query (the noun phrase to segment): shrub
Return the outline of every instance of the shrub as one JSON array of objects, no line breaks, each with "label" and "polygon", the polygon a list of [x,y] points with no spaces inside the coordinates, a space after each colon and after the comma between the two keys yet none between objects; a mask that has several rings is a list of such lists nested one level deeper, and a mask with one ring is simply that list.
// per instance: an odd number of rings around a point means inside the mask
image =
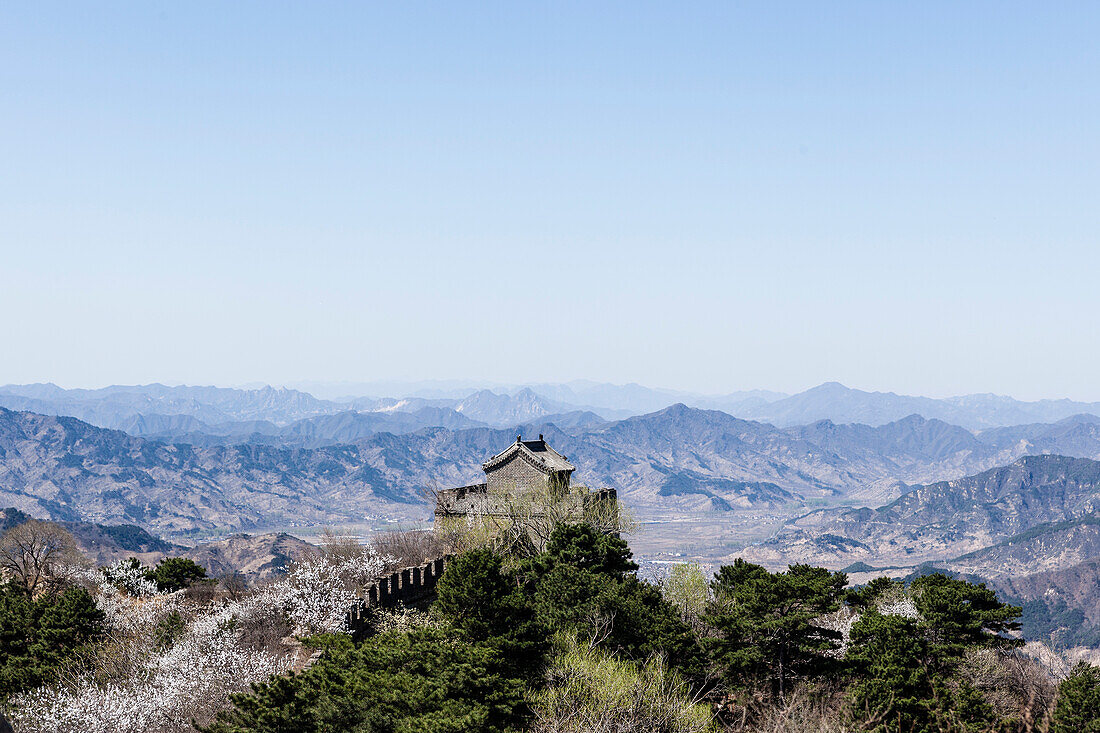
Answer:
[{"label": "shrub", "polygon": [[148,578],[153,581],[161,592],[173,592],[187,588],[196,583],[207,579],[206,569],[191,559],[180,557],[170,557],[160,561],[156,567],[147,573]]},{"label": "shrub", "polygon": [[762,567],[737,559],[733,565],[721,567],[712,584],[714,599],[705,619],[717,632],[717,637],[708,641],[712,658],[728,682],[736,686],[767,684],[775,694],[782,698],[793,681],[820,673],[824,667],[827,653],[839,648],[842,634],[816,621],[839,609],[846,578],[844,573],[832,573],[824,569],[801,565],[793,565],[785,573],[771,573]]},{"label": "shrub", "polygon": [[1074,668],[1068,677],[1060,684],[1054,711],[1049,729],[1050,733],[1100,733],[1100,667],[1093,666],[1081,661]]},{"label": "shrub", "polygon": [[28,593],[34,594],[49,584],[61,568],[68,566],[83,565],[86,561],[77,548],[75,540],[69,532],[55,523],[31,519],[8,529],[0,538],[0,569],[15,582],[23,586]]},{"label": "shrub", "polygon": [[136,558],[132,557],[126,560],[120,560],[100,568],[98,576],[89,577],[90,582],[106,584],[133,597],[151,596],[159,593],[156,583],[148,577],[148,569],[143,567]]},{"label": "shrub", "polygon": [[855,708],[868,720],[887,721],[882,727],[888,730],[920,732],[934,730],[938,719],[929,645],[915,620],[897,615],[884,615],[871,611],[860,618],[852,627],[847,657],[855,677],[850,693]]},{"label": "shrub", "polygon": [[699,565],[695,563],[679,563],[672,566],[668,576],[661,585],[662,595],[679,610],[687,622],[698,629],[711,597],[706,577]]},{"label": "shrub", "polygon": [[938,656],[946,662],[958,661],[964,656],[966,649],[974,647],[1010,647],[1023,645],[1022,640],[1006,637],[1007,632],[1018,631],[1020,627],[1015,620],[1022,612],[1021,608],[1001,603],[994,591],[981,584],[976,584],[949,577],[941,573],[935,573],[914,579],[910,587],[910,593]]},{"label": "shrub", "polygon": [[10,583],[0,587],[0,699],[54,681],[63,666],[88,644],[103,636],[105,616],[88,592],[80,588],[70,588],[59,594],[45,594],[34,600],[22,585]]},{"label": "shrub", "polygon": [[573,634],[559,637],[559,649],[549,669],[547,688],[531,696],[536,733],[576,733],[634,731],[651,731],[657,733],[700,733],[713,730],[712,715],[707,707],[695,701],[687,684],[675,671],[669,670],[659,655],[638,664],[621,659],[605,651],[580,643]]},{"label": "shrub", "polygon": [[[96,648],[85,666],[74,670],[61,685],[47,686],[12,699],[13,720],[27,733],[179,733],[192,730],[191,720],[208,723],[231,695],[290,670],[292,660],[282,638],[293,630],[301,634],[342,630],[349,597],[355,597],[355,589],[375,578],[383,563],[368,550],[345,560],[322,556],[294,565],[290,574],[268,585],[259,592],[199,614],[181,630],[180,596],[157,593],[135,597],[121,591],[100,573],[100,601],[113,627],[114,637]],[[133,563],[120,565],[123,577],[132,578]]]},{"label": "shrub", "polygon": [[220,713],[215,723],[199,730],[211,733],[313,733],[350,730],[366,733],[401,731],[424,733],[464,733],[468,731],[500,733],[520,727],[526,719],[523,681],[511,677],[501,668],[499,652],[487,644],[474,644],[443,629],[419,629],[408,633],[390,632],[369,639],[356,648],[345,642],[331,646],[321,660],[303,673],[257,685],[251,693],[232,696],[233,709]]},{"label": "shrub", "polygon": [[437,596],[431,610],[472,642],[484,642],[497,649],[514,676],[534,681],[541,672],[547,647],[546,631],[538,621],[516,584],[504,571],[502,558],[483,548],[465,553],[449,563],[436,588]]}]

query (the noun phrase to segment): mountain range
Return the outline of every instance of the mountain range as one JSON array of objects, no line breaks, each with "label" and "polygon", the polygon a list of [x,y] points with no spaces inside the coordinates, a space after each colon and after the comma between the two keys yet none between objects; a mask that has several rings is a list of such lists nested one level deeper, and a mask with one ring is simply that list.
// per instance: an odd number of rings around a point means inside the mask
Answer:
[{"label": "mountain range", "polygon": [[[76,419],[0,409],[0,502],[34,515],[69,521],[127,521],[167,535],[250,529],[304,523],[359,522],[376,516],[422,517],[425,492],[478,481],[481,462],[521,435],[542,434],[577,466],[577,481],[614,488],[643,518],[669,512],[724,511],[740,507],[796,508],[814,502],[882,503],[900,496],[913,483],[953,480],[1042,451],[1100,459],[1100,421],[1087,416],[1052,425],[1038,424],[976,433],[915,415],[882,426],[840,425],[825,421],[784,429],[714,411],[675,405],[653,413],[611,422],[569,414],[564,427],[541,421],[508,429],[423,427],[403,434],[359,428],[363,414],[340,413],[251,433],[242,443],[199,432],[200,440],[154,440],[94,426]],[[337,441],[347,427],[352,439]],[[181,419],[180,430],[196,426]]]},{"label": "mountain range", "polygon": [[[580,381],[563,384],[537,384],[488,390],[469,387],[417,388],[415,384],[341,385],[349,389],[391,388],[411,391],[390,396],[348,394],[337,399],[320,399],[304,391],[266,386],[253,389],[152,385],[107,387],[102,389],[64,389],[51,384],[11,385],[0,387],[0,407],[74,417],[96,425],[159,438],[203,434],[229,436],[234,440],[268,434],[302,420],[345,412],[385,415],[416,414],[405,422],[376,419],[377,432],[404,432],[431,426],[454,428],[482,424],[494,427],[511,427],[570,413],[589,413],[607,422],[653,412],[678,403],[702,409],[719,410],[737,417],[787,428],[826,420],[839,424],[885,425],[914,414],[975,431],[992,428],[1056,422],[1079,414],[1100,415],[1100,403],[1076,402],[1064,399],[1027,402],[990,394],[937,399],[851,389],[833,381],[794,395],[758,390],[708,395],[649,388],[637,384],[617,385]],[[365,422],[358,428],[375,430]],[[343,435],[333,440],[354,439]],[[198,421],[188,425],[186,417]]]},{"label": "mountain range", "polygon": [[747,556],[768,560],[819,562],[833,566],[876,563],[889,567],[909,567],[931,562],[943,564],[957,571],[988,577],[1064,568],[1100,555],[1100,461],[1056,455],[1028,455],[1006,465],[957,479],[914,486],[894,501],[874,509],[836,507],[817,510],[789,521],[774,537],[746,551]]},{"label": "mountain range", "polygon": [[[929,400],[825,386],[791,397],[755,393],[736,400],[745,414],[769,414],[767,422],[678,402],[641,415],[615,417],[614,398],[665,400],[636,386],[563,390],[540,384],[508,393],[475,390],[461,397],[423,396],[321,400],[301,391],[266,387],[252,390],[155,386],[66,391],[48,384],[0,388],[0,416],[0,503],[11,516],[33,516],[63,521],[97,562],[131,554],[150,561],[199,538],[226,538],[194,548],[206,564],[243,564],[259,575],[271,574],[304,546],[289,535],[225,535],[301,525],[424,520],[432,490],[479,481],[482,461],[522,435],[542,435],[577,466],[576,481],[595,486],[614,486],[640,519],[717,516],[742,508],[780,526],[777,533],[737,554],[775,567],[798,561],[849,569],[856,582],[884,572],[904,576],[930,564],[990,581],[1050,626],[1085,618],[1089,635],[1100,626],[1100,602],[1094,586],[1100,569],[1100,423],[1092,405],[1062,401],[1023,403],[1004,398]],[[921,411],[883,420],[914,406]],[[1042,595],[1043,582],[1057,597]]]}]

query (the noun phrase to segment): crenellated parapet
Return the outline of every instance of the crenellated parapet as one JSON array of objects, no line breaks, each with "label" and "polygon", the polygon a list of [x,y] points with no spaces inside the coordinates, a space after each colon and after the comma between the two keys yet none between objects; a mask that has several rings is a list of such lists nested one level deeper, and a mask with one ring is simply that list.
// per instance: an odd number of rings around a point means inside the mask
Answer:
[{"label": "crenellated parapet", "polygon": [[366,589],[362,597],[349,609],[346,621],[348,630],[354,635],[359,636],[369,627],[373,610],[403,607],[410,608],[424,608],[434,599],[436,586],[446,567],[449,557],[442,557],[419,566],[400,569],[380,579]]}]

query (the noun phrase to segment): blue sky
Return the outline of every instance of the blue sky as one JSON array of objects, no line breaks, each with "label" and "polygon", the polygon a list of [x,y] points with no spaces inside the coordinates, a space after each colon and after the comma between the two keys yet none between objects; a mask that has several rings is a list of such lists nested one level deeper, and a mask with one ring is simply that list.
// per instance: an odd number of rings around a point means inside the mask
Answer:
[{"label": "blue sky", "polygon": [[793,392],[823,381],[936,396],[988,390],[1023,397],[1100,398],[1100,7],[1094,3],[385,3],[8,3],[0,7],[0,321],[0,382],[55,381],[67,387],[157,381],[228,384],[260,381],[467,378],[514,382],[586,378],[715,392],[762,387]]}]

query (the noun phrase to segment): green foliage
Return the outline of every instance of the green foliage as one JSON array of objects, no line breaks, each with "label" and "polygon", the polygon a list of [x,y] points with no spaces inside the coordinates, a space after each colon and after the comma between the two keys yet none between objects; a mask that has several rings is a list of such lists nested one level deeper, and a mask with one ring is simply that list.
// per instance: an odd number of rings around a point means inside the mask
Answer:
[{"label": "green foliage", "polygon": [[186,627],[184,620],[178,611],[174,611],[159,621],[155,629],[154,634],[156,642],[156,647],[161,650],[167,649],[174,645],[182,635]]},{"label": "green foliage", "polygon": [[847,656],[854,678],[850,693],[855,708],[868,719],[884,720],[881,730],[911,731],[917,733],[933,730],[936,719],[930,645],[915,620],[895,615],[883,615],[871,610],[852,626]]},{"label": "green foliage", "polygon": [[104,614],[96,606],[93,598],[82,588],[70,588],[59,594],[47,594],[34,599],[22,588],[10,583],[0,587],[0,698],[43,685],[55,679],[62,666],[88,644],[102,636],[104,625]]},{"label": "green foliage", "polygon": [[883,577],[847,594],[849,603],[865,612],[851,629],[847,659],[852,677],[849,694],[856,709],[879,730],[923,732],[949,729],[990,730],[995,720],[993,709],[980,693],[955,674],[956,668],[968,649],[1014,647],[1021,642],[1001,635],[1020,627],[1014,621],[1021,609],[1000,602],[993,591],[981,585],[935,573],[915,578],[908,589],[920,618],[878,613],[874,606],[880,599],[902,592],[903,584]]},{"label": "green foliage", "polygon": [[534,679],[541,672],[547,647],[545,630],[539,623],[513,578],[504,571],[502,559],[490,550],[482,549],[467,552],[451,561],[437,585],[437,597],[431,610],[471,641],[488,644],[498,650],[513,674],[524,679]]},{"label": "green foliage", "polygon": [[951,709],[949,715],[955,726],[964,730],[983,733],[994,730],[998,719],[991,705],[979,691],[965,681],[961,681],[953,691],[953,695],[946,698],[950,701]]},{"label": "green foliage", "polygon": [[317,664],[302,673],[256,686],[251,694],[231,696],[234,709],[220,713],[216,723],[200,730],[211,733],[326,733],[333,731],[354,731],[358,733],[462,733],[466,731],[501,732],[521,727],[527,716],[523,681],[509,676],[502,666],[499,651],[488,644],[472,643],[444,629],[423,629],[408,633],[391,632],[369,639],[359,646],[333,645]]},{"label": "green foliage", "polygon": [[155,583],[161,592],[172,592],[186,588],[196,583],[207,579],[206,569],[191,559],[180,557],[170,557],[160,561],[156,567],[146,572],[146,576]]},{"label": "green foliage", "polygon": [[696,680],[705,675],[705,657],[691,629],[684,621],[678,609],[666,600],[655,586],[640,581],[631,573],[637,567],[630,559],[631,553],[625,541],[596,531],[584,525],[559,525],[552,534],[545,552],[521,564],[518,574],[539,621],[547,628],[559,631],[575,631],[630,659],[644,660],[656,653],[664,654],[670,664]]},{"label": "green foliage", "polygon": [[710,597],[708,583],[705,575],[699,565],[695,563],[679,563],[672,566],[669,576],[662,585],[662,593],[667,600],[679,609],[682,615],[687,619],[699,619],[704,614]]},{"label": "green foliage", "polygon": [[616,578],[621,578],[639,568],[631,559],[632,554],[626,541],[617,536],[599,532],[589,524],[558,524],[553,531],[541,560],[551,567],[566,564],[594,573]]},{"label": "green foliage", "polygon": [[1100,668],[1082,662],[1075,666],[1071,673],[1059,686],[1057,700],[1048,733],[1100,733]]},{"label": "green foliage", "polygon": [[[333,635],[306,640],[323,651],[320,661],[305,672],[257,686],[251,694],[233,697],[233,709],[222,713],[208,733],[304,731],[418,732],[534,730],[570,733],[593,730],[645,730],[691,733],[712,730],[711,711],[694,703],[696,695],[713,694],[727,706],[734,700],[766,730],[779,730],[801,719],[793,707],[808,688],[822,691],[819,707],[839,726],[895,733],[989,731],[1021,722],[996,719],[987,681],[957,671],[968,650],[1009,648],[1019,609],[1000,602],[989,588],[933,573],[906,584],[885,578],[846,592],[846,574],[798,564],[779,574],[740,560],[720,569],[708,586],[697,566],[681,566],[662,590],[637,578],[629,547],[623,540],[582,525],[558,525],[548,533],[544,552],[506,558],[488,549],[473,549],[452,559],[438,585],[430,614],[378,633],[357,646],[347,636]],[[1088,685],[1078,683],[1062,695],[1067,709],[1089,709]],[[844,659],[839,658],[840,630],[857,612]],[[157,631],[170,643],[176,619]],[[815,730],[811,714],[797,729]],[[765,728],[768,711],[780,711]]]},{"label": "green foliage", "polygon": [[854,608],[864,610],[872,608],[880,598],[888,594],[904,591],[904,583],[884,576],[873,579],[863,586],[847,590],[845,594],[845,601]]},{"label": "green foliage", "polygon": [[591,731],[660,731],[670,733],[704,733],[713,730],[712,715],[706,706],[695,702],[688,684],[674,671],[668,669],[658,655],[639,664],[624,660],[603,650],[578,642],[576,635],[559,635],[558,649],[548,675],[550,682],[547,688],[532,695],[532,703],[539,730],[551,730],[557,733],[587,733]]},{"label": "green foliage", "polygon": [[1029,640],[1048,640],[1054,648],[1064,649],[1076,646],[1095,647],[1100,646],[1100,627],[1090,623],[1083,610],[1069,606],[1060,598],[1049,600],[1038,598],[1021,602],[1022,613],[1020,619],[1021,630],[1023,637]]},{"label": "green foliage", "polygon": [[1020,625],[1013,620],[1021,614],[1021,608],[1001,603],[994,591],[981,584],[975,584],[937,573],[914,579],[909,589],[917,608],[930,635],[933,651],[945,662],[960,660],[968,647],[1008,647],[1022,645],[1022,640],[1007,638],[1002,634],[1019,630]]},{"label": "green foliage", "polygon": [[839,609],[847,575],[805,565],[793,565],[785,573],[771,573],[762,567],[737,559],[733,565],[721,567],[711,585],[715,598],[705,618],[717,632],[717,638],[708,640],[712,658],[729,682],[735,685],[766,683],[782,698],[792,680],[820,673],[824,659],[823,653],[836,648],[840,633],[816,624],[819,617]]}]

